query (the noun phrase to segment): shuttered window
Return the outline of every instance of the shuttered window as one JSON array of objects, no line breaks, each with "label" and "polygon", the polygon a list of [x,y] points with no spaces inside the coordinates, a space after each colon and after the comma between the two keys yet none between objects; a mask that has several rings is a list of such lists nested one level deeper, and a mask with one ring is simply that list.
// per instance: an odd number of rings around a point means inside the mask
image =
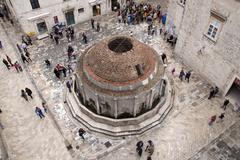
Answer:
[{"label": "shuttered window", "polygon": [[33,10],[34,9],[40,8],[39,1],[37,0],[30,0],[30,2]]}]

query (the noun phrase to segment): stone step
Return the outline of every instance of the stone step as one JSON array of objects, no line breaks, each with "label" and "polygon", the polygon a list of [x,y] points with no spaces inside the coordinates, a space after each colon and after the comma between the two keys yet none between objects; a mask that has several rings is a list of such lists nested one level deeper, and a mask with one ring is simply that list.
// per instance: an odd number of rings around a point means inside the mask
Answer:
[{"label": "stone step", "polygon": [[97,122],[93,120],[89,117],[80,111],[79,105],[76,100],[74,96],[72,94],[68,94],[66,101],[67,102],[66,104],[70,110],[71,114],[75,120],[76,120],[90,130],[98,133],[113,137],[120,137],[141,134],[145,132],[159,124],[163,121],[167,114],[171,111],[173,102],[173,97],[161,107],[162,112],[160,112],[156,115],[155,116],[144,121],[138,125],[129,125],[120,127],[116,127]]}]

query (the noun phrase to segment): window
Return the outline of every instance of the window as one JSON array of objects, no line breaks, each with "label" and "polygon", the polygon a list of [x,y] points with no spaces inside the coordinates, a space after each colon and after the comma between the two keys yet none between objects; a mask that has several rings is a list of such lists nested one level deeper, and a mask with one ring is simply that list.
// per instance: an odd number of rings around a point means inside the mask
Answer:
[{"label": "window", "polygon": [[180,0],[180,2],[179,0],[180,4],[184,6],[186,4],[186,0]]},{"label": "window", "polygon": [[216,41],[221,29],[222,29],[223,24],[226,19],[227,18],[225,18],[219,14],[215,12],[211,12],[210,20],[208,26],[205,36],[206,36],[211,39],[211,40]]},{"label": "window", "polygon": [[30,1],[32,8],[33,9],[40,8],[39,1],[37,0],[30,0]]},{"label": "window", "polygon": [[216,38],[217,33],[219,29],[219,23],[215,21],[216,22],[211,23],[208,30],[207,35],[214,39]]},{"label": "window", "polygon": [[47,26],[45,22],[46,21],[41,21],[43,22],[37,23],[37,28],[40,35],[46,33],[48,31]]},{"label": "window", "polygon": [[78,11],[78,13],[83,13],[84,12],[84,8],[79,8]]}]

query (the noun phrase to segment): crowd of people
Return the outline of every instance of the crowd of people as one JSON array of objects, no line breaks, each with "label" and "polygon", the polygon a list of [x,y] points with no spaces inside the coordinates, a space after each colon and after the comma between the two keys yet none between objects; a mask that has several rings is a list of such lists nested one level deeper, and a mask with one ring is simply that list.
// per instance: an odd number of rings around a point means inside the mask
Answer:
[{"label": "crowd of people", "polygon": [[[166,25],[167,13],[163,13],[163,12],[160,5],[154,6],[149,3],[140,3],[138,4],[133,1],[128,1],[127,5],[121,9],[119,9],[117,15],[119,24],[120,23],[122,23],[130,25],[134,25],[139,24],[146,21],[147,25],[148,23],[147,30],[148,35],[157,35],[159,30],[159,34],[164,36],[164,40],[169,43],[172,45],[170,46],[175,46],[175,45],[177,41],[177,36],[174,31],[174,27],[170,30],[166,29]],[[158,23],[159,25],[159,29],[158,28]]]},{"label": "crowd of people", "polygon": [[55,41],[56,45],[60,44],[60,43],[59,39],[63,38],[63,33],[65,29],[65,34],[68,41],[69,42],[73,41],[75,36],[75,32],[73,26],[64,27],[66,26],[64,25],[60,23],[61,24],[56,24],[56,25],[52,27],[52,31],[49,34],[50,38],[54,41]]},{"label": "crowd of people", "polygon": [[[64,33],[69,43],[73,41],[75,38],[75,34],[74,27],[72,26],[67,26],[69,27],[62,26],[60,27],[59,25],[55,25],[53,28],[53,29],[49,34],[50,38],[54,41],[55,41],[56,45],[59,45],[60,43],[60,38],[61,40],[64,36]],[[82,32],[82,41],[86,44],[88,43],[88,39],[87,38],[86,33]],[[100,30],[100,24],[101,23],[97,22],[97,26],[96,31],[99,32]],[[90,22],[92,23],[92,27],[96,28],[95,27],[94,20],[92,20],[94,19],[90,20],[94,22]],[[64,32],[65,30],[65,34]]]},{"label": "crowd of people", "polygon": [[138,4],[133,1],[129,1],[126,5],[126,6],[119,10],[118,11],[118,19],[119,23],[126,23],[130,25],[131,24],[133,25],[138,24],[145,21],[149,24],[158,22],[160,23],[162,19],[161,5],[158,5],[155,7],[148,3],[142,3]]}]

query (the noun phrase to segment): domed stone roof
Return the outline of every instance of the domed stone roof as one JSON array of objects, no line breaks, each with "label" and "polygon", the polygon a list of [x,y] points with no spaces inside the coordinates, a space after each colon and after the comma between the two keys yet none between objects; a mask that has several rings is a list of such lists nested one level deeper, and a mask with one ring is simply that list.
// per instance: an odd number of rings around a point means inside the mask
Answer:
[{"label": "domed stone roof", "polygon": [[156,52],[151,48],[145,44],[133,38],[125,36],[117,36],[112,38],[104,40],[96,44],[91,48],[87,52],[84,56],[83,61],[83,65],[84,71],[88,78],[93,79],[100,82],[110,83],[118,85],[122,85],[127,84],[134,82],[143,80],[149,77],[154,71],[158,62]]}]

